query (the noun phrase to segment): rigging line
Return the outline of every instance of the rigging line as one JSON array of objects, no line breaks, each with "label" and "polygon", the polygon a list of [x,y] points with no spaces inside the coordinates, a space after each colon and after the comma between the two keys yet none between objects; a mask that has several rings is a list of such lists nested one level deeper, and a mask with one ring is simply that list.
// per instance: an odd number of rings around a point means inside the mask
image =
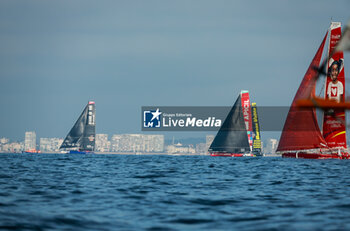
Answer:
[{"label": "rigging line", "polygon": [[324,84],[323,82],[322,87],[320,91],[318,96],[321,97],[322,92],[324,92],[325,82]]}]

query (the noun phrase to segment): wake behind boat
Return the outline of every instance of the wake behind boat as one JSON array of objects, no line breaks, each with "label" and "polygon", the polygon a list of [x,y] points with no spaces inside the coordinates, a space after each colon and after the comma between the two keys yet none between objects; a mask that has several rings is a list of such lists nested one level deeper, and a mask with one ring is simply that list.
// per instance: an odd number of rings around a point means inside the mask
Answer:
[{"label": "wake behind boat", "polygon": [[66,151],[71,154],[84,154],[93,153],[95,145],[95,102],[89,100],[89,102],[68,134],[62,144],[60,148]]}]

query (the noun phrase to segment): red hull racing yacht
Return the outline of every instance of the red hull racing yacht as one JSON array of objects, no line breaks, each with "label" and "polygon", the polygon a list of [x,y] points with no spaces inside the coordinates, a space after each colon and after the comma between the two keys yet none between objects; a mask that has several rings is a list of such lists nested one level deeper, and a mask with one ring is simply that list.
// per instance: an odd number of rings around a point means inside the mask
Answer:
[{"label": "red hull racing yacht", "polygon": [[93,153],[95,145],[95,102],[89,100],[89,102],[76,122],[66,137],[61,146],[60,149],[64,149],[70,154],[86,154]]},{"label": "red hull racing yacht", "polygon": [[[289,158],[320,159],[349,159],[349,155],[346,150],[345,114],[344,109],[338,108],[331,109],[332,111],[327,110],[324,112],[323,131],[322,134],[317,122],[315,107],[300,107],[300,103],[305,99],[309,99],[315,95],[316,82],[318,75],[318,71],[313,67],[318,67],[320,63],[328,32],[327,32],[301,83],[292,103],[284,125],[277,151],[282,153],[282,157]],[[329,98],[338,96],[338,101],[343,101],[345,89],[344,70],[339,67],[338,84],[331,85],[330,77],[326,78],[325,98]],[[331,23],[329,55],[331,54],[341,35],[340,23]],[[335,60],[343,59],[343,52],[336,52],[328,61],[330,67]],[[342,89],[337,87],[342,84]]]},{"label": "red hull racing yacht", "polygon": [[242,91],[230,111],[208,150],[211,156],[239,157],[248,156],[254,156],[251,151],[250,139],[252,139],[252,133],[250,129],[252,128],[250,105],[249,96],[249,91]]}]

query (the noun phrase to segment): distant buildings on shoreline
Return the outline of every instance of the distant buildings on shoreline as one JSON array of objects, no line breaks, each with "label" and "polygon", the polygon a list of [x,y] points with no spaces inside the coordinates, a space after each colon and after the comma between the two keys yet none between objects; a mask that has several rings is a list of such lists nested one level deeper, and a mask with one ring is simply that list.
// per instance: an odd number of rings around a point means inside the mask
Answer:
[{"label": "distant buildings on shoreline", "polygon": [[[111,140],[108,140],[108,134],[96,134],[95,147],[95,152],[109,152],[132,153],[163,153],[166,149],[164,143],[164,135],[160,135],[130,134],[116,134],[112,136]],[[23,151],[34,150],[39,150],[43,153],[60,153],[60,147],[63,142],[62,138],[39,138],[39,144],[37,144],[37,139],[35,131],[29,131],[25,132],[24,141],[20,142],[12,142],[7,138],[0,138],[0,152],[19,153]]]},{"label": "distant buildings on shoreline", "polygon": [[[164,135],[155,135],[133,134],[117,134],[112,136],[110,143],[110,152],[132,152],[134,153],[141,152],[151,153],[155,152],[164,152]],[[106,134],[103,134],[103,140],[100,140],[101,143],[106,140]],[[106,149],[100,150],[97,146],[95,151],[101,151]],[[103,143],[103,146],[107,146],[109,143]],[[97,143],[97,136],[96,141]]]},{"label": "distant buildings on shoreline", "polygon": [[1,138],[0,139],[0,152],[18,153],[22,152],[24,149],[24,142],[11,142],[10,144],[10,140],[7,138],[3,138],[5,137]]},{"label": "distant buildings on shoreline", "polygon": [[62,143],[63,143],[63,139],[61,138],[40,138],[40,151],[43,152],[55,152],[59,151],[59,149]]},{"label": "distant buildings on shoreline", "polygon": [[[95,145],[95,151],[103,153],[153,153],[176,154],[194,154],[205,155],[209,153],[207,151],[215,136],[213,135],[207,135],[205,138],[205,143],[197,143],[185,145],[179,142],[175,143],[173,140],[171,144],[166,145],[165,142],[164,135],[132,134],[116,134],[112,135],[110,141],[108,135],[109,134],[96,134]],[[5,152],[14,153],[20,153],[25,150],[39,150],[43,153],[58,153],[60,152],[59,148],[63,142],[63,138],[40,138],[38,145],[35,131],[26,131],[23,142],[11,142],[7,137],[0,138],[0,152],[7,153]],[[278,139],[268,139],[263,153],[268,153],[275,154],[275,151],[278,145]]]},{"label": "distant buildings on shoreline", "polygon": [[25,132],[24,151],[25,150],[36,150],[36,133],[33,131],[27,131],[29,132]]}]

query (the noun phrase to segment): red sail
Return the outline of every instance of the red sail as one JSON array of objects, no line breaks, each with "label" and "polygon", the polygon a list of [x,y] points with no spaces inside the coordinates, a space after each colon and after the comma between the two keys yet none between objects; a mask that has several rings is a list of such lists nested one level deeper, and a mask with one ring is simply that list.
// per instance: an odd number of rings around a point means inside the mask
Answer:
[{"label": "red sail", "polygon": [[[346,142],[345,109],[334,109],[334,115],[327,114],[327,110],[324,115],[323,128],[323,135],[329,147],[334,148],[338,147],[345,148],[347,147]],[[328,98],[334,99],[340,102],[344,101],[345,97],[345,86],[344,63],[344,59],[343,52],[341,51],[333,54],[332,56],[328,61],[328,69],[336,60],[336,63],[340,64],[337,79],[333,82],[331,79],[331,73],[327,72],[328,74],[326,79],[325,98],[330,99]],[[341,24],[338,22],[332,22],[330,35],[329,54],[327,55],[331,55],[341,36]]]},{"label": "red sail", "polygon": [[315,108],[302,108],[296,107],[296,101],[310,95],[310,94],[315,92],[315,81],[317,74],[317,72],[314,67],[318,67],[320,63],[321,58],[326,39],[328,32],[322,42],[305,75],[291,105],[281,136],[277,151],[288,151],[321,148],[327,147],[326,143],[321,133],[317,123]]}]

